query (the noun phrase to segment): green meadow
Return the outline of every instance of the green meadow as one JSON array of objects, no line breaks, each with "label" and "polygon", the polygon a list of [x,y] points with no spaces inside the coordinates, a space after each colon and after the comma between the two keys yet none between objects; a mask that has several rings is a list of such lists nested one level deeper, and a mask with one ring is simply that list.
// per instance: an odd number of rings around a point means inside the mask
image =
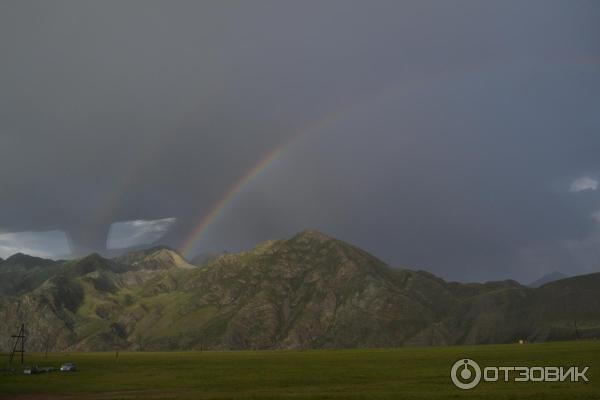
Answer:
[{"label": "green meadow", "polygon": [[[117,359],[115,352],[87,353],[52,353],[46,357],[42,354],[26,354],[26,365],[52,366],[57,367],[64,362],[76,362],[78,372],[70,373],[51,372],[32,376],[7,372],[0,372],[0,399],[304,399],[524,399],[600,399],[600,341],[531,344],[436,347],[412,347],[388,349],[328,350],[302,351],[150,352],[132,352],[120,353]],[[482,366],[590,366],[587,376],[590,382],[494,382],[482,382],[473,390],[462,390],[453,386],[449,374],[452,365],[458,358],[472,358]]]}]

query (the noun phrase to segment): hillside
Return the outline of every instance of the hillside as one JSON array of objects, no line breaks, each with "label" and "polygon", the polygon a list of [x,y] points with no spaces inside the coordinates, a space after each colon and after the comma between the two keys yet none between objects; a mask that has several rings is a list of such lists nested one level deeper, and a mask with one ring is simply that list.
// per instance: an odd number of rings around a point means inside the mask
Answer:
[{"label": "hillside", "polygon": [[445,281],[427,272],[393,268],[358,248],[315,231],[305,231],[287,240],[268,241],[247,252],[222,255],[196,268],[172,249],[160,247],[134,252],[109,260],[96,254],[69,262],[23,259],[23,265],[6,260],[0,264],[0,274],[11,273],[11,285],[0,286],[0,318],[7,323],[0,325],[0,335],[6,350],[9,336],[23,321],[28,329],[30,349],[108,350],[117,348],[135,350],[202,349],[282,349],[376,347],[411,345],[501,343],[524,339],[532,341],[594,337],[600,335],[600,274],[576,277],[553,282],[537,289],[523,286],[514,281],[463,284]]}]

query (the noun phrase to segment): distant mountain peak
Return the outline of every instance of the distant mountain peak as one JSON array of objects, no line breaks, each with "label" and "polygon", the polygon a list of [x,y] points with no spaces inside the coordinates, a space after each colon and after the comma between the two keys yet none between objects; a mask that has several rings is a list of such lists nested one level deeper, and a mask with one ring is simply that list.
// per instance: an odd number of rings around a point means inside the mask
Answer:
[{"label": "distant mountain peak", "polygon": [[142,251],[144,251],[148,254],[154,253],[159,251],[164,250],[172,252],[177,253],[177,251],[171,247],[166,245],[161,245],[163,244],[159,245],[156,245],[146,249]]},{"label": "distant mountain peak", "polygon": [[100,254],[96,253],[92,253],[84,257],[68,262],[69,270],[71,274],[78,275],[83,275],[87,274],[91,272],[104,270],[113,271],[119,270],[115,264],[112,260],[104,258]]},{"label": "distant mountain peak", "polygon": [[293,237],[292,240],[305,241],[314,241],[325,242],[335,239],[319,231],[311,229],[307,229],[300,232]]},{"label": "distant mountain peak", "polygon": [[186,260],[186,259],[173,249],[167,246],[160,245],[147,249],[127,253],[115,259],[115,261],[121,264],[128,265],[145,269],[168,269],[173,267],[190,269],[195,267]]},{"label": "distant mountain peak", "polygon": [[80,261],[99,261],[106,260],[106,259],[96,252],[88,254],[88,255],[81,258],[80,257]]},{"label": "distant mountain peak", "polygon": [[567,275],[559,271],[556,270],[544,275],[538,279],[528,284],[527,286],[535,288],[540,287],[548,283],[559,280],[564,279],[569,277],[569,275]]},{"label": "distant mountain peak", "polygon": [[3,265],[20,266],[28,268],[38,266],[50,265],[56,262],[53,260],[43,258],[29,255],[19,252],[12,255],[3,261]]}]

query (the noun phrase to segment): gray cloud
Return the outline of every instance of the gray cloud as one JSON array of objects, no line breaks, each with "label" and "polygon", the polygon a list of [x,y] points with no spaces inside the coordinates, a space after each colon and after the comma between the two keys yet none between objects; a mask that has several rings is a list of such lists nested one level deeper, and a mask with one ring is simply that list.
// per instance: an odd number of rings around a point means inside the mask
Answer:
[{"label": "gray cloud", "polygon": [[[48,2],[6,1],[0,4],[0,181],[0,228],[7,232],[54,230],[67,231],[75,255],[104,250],[111,224],[117,221],[156,220],[170,215],[178,221],[160,241],[178,248],[229,189],[274,148],[296,136],[303,128],[328,115],[338,114],[335,123],[296,142],[231,201],[193,250],[210,252],[247,248],[264,239],[284,237],[304,228],[317,228],[365,248],[395,265],[426,269],[448,278],[476,280],[512,277],[529,280],[550,266],[539,250],[523,264],[524,249],[543,249],[548,254],[557,243],[588,238],[595,222],[588,217],[600,204],[597,190],[579,196],[568,192],[573,177],[584,177],[599,169],[600,43],[600,5],[595,2],[451,2],[284,2],[153,2]],[[575,257],[564,251],[564,265],[575,264]]]},{"label": "gray cloud", "polygon": [[587,190],[593,191],[597,190],[598,186],[598,181],[594,179],[587,177],[580,177],[573,181],[570,187],[570,191],[574,192],[589,191]]},{"label": "gray cloud", "polygon": [[43,232],[18,232],[0,233],[0,257],[5,258],[16,253],[23,253],[40,257],[54,258],[58,255],[68,255],[71,251],[67,237],[63,231],[45,231]]}]

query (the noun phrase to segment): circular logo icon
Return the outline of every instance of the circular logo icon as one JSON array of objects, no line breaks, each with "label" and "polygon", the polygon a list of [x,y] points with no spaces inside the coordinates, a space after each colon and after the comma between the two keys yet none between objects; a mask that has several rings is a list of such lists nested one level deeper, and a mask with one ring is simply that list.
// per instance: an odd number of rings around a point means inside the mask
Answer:
[{"label": "circular logo icon", "polygon": [[451,373],[451,378],[454,385],[461,389],[467,390],[476,387],[479,383],[481,379],[481,369],[477,363],[470,359],[460,359],[452,366]]}]

